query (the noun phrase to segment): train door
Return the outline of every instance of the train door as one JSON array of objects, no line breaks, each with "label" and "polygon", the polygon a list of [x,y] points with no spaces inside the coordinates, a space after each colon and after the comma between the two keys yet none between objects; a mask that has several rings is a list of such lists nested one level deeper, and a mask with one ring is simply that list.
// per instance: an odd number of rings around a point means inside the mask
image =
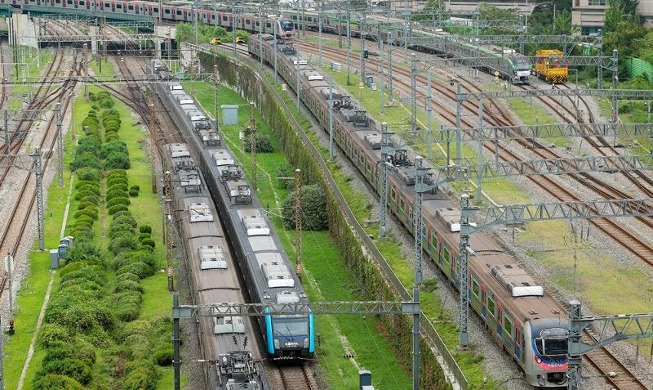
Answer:
[{"label": "train door", "polygon": [[487,303],[486,305],[487,299],[487,286],[485,283],[481,284],[481,310],[482,316],[483,318],[487,318]]},{"label": "train door", "polygon": [[522,338],[523,336],[521,331],[520,324],[519,322],[515,322],[514,326],[515,332],[514,343],[515,341],[515,348],[514,355],[517,361],[521,361],[522,353],[521,355],[523,342]]},{"label": "train door", "polygon": [[497,321],[497,325],[496,330],[500,340],[504,337],[502,337],[503,329],[502,325],[503,313],[503,309],[502,304],[499,300],[498,303],[497,307],[498,305]]}]

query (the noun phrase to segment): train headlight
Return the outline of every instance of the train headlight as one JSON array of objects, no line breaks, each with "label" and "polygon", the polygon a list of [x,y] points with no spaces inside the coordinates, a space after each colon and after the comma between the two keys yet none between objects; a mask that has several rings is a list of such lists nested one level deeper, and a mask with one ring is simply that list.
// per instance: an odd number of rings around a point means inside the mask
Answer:
[{"label": "train headlight", "polygon": [[535,357],[535,360],[537,364],[541,364],[542,362],[541,358],[539,357]]},{"label": "train headlight", "polygon": [[276,349],[280,349],[280,344],[278,339],[274,339],[274,348]]},{"label": "train headlight", "polygon": [[306,338],[304,340],[304,347],[308,348],[309,346],[309,340],[310,339]]}]

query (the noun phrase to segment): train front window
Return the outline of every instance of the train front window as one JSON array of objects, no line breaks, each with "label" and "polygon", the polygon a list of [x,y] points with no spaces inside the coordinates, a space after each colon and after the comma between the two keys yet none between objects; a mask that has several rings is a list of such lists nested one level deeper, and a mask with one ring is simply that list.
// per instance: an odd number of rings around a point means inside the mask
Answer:
[{"label": "train front window", "polygon": [[280,23],[282,30],[287,31],[291,31],[294,29],[294,25],[293,21],[289,20],[281,20]]},{"label": "train front window", "polygon": [[276,337],[307,335],[308,333],[308,319],[305,317],[273,317],[272,325],[273,329],[273,335]]},{"label": "train front window", "polygon": [[568,352],[568,332],[566,329],[558,328],[544,329],[540,333],[540,337],[535,339],[535,343],[539,353],[544,356],[553,357],[564,357]]}]

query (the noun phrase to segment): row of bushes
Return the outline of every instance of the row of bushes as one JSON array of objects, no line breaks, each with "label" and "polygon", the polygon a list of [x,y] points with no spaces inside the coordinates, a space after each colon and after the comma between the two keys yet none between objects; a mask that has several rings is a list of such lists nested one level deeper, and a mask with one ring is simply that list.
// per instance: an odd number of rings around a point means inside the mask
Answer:
[{"label": "row of bushes", "polygon": [[[75,243],[66,255],[66,264],[61,271],[59,289],[51,298],[38,339],[39,346],[47,350],[44,360],[33,381],[33,387],[40,389],[86,389],[90,388],[155,389],[160,376],[157,366],[171,364],[172,350],[169,340],[171,319],[139,320],[143,290],[139,280],[154,274],[156,261],[153,254],[154,244],[149,226],[138,226],[140,235],[136,235],[137,222],[129,210],[130,197],[138,196],[139,186],[129,187],[126,170],[130,165],[126,146],[119,138],[120,119],[113,107],[113,102],[107,92],[91,95],[93,106],[83,123],[86,136],[79,140],[71,168],[77,175],[74,198],[77,202],[77,209],[68,228],[70,234],[76,237]],[[109,254],[94,243],[94,223],[103,211],[113,216],[109,228]],[[102,143],[102,133],[107,142]],[[102,198],[102,187],[106,188]]]}]

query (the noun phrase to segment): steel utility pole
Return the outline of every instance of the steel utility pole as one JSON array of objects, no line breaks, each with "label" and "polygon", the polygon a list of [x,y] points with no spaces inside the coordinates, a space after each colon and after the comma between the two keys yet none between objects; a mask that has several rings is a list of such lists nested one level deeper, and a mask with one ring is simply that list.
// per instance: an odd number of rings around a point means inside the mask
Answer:
[{"label": "steel utility pole", "polygon": [[57,139],[57,148],[58,162],[57,166],[58,178],[58,183],[59,187],[63,187],[63,143],[61,111],[61,103],[57,101],[55,108],[56,121],[57,131],[56,135]]},{"label": "steel utility pole", "polygon": [[301,199],[301,170],[296,168],[295,173],[295,215],[296,243],[297,258],[296,269],[296,273],[301,282],[301,277],[303,269],[302,260],[302,220],[301,218],[303,213]]},{"label": "steel utility pole", "polygon": [[255,103],[250,101],[250,148],[252,163],[252,190],[256,192],[257,184],[256,177],[257,173],[256,154],[257,150],[256,146],[256,129],[254,115],[254,111]]}]

